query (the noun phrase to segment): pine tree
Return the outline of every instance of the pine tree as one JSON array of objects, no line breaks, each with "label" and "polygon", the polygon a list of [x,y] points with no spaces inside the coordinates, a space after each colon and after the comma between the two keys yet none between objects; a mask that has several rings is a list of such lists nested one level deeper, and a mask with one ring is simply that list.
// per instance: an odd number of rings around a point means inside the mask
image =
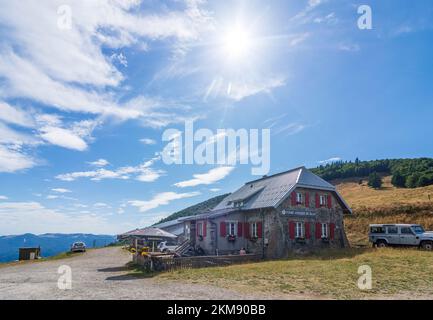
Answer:
[{"label": "pine tree", "polygon": [[406,181],[405,177],[398,172],[395,172],[392,177],[391,181],[392,185],[393,185],[398,188],[404,188],[405,186]]},{"label": "pine tree", "polygon": [[380,177],[376,172],[372,172],[369,176],[368,181],[368,186],[369,186],[375,189],[379,189],[382,185],[382,181]]}]

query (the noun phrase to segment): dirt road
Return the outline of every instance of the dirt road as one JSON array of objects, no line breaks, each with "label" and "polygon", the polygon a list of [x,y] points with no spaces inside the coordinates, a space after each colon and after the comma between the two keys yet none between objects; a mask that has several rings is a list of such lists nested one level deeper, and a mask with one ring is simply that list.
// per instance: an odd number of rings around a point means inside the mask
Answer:
[{"label": "dirt road", "polygon": [[[255,296],[247,296],[221,288],[190,284],[181,284],[173,282],[163,282],[150,278],[139,278],[129,275],[124,265],[131,259],[129,254],[117,247],[87,251],[89,252],[71,258],[0,267],[0,299],[233,299],[264,298]],[[63,265],[70,266],[72,273],[72,288],[68,290],[60,290],[57,284],[59,277],[58,268]]]}]

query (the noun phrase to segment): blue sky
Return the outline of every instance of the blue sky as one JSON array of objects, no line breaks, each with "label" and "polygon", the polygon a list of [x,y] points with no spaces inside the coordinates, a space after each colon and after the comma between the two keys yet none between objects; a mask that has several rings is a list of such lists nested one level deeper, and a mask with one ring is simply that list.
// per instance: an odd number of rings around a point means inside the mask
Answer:
[{"label": "blue sky", "polygon": [[[183,130],[186,121],[194,120],[195,129],[271,129],[270,174],[301,165],[312,167],[330,159],[348,160],[432,156],[433,80],[433,8],[429,1],[366,1],[360,2],[329,0],[291,1],[216,1],[194,0],[160,1],[25,1],[15,2],[0,0],[0,219],[0,234],[64,232],[116,233],[151,224],[173,212],[216,195],[232,191],[253,178],[250,164],[222,165],[166,165],[159,155],[166,145],[161,135],[168,127]],[[368,4],[372,11],[372,30],[358,29],[358,6]]]}]

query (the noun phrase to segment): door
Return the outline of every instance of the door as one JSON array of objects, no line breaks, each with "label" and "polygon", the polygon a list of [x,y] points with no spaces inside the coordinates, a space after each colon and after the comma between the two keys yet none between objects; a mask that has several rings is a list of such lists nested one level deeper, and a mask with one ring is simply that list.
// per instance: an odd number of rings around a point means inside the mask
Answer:
[{"label": "door", "polygon": [[387,232],[386,239],[387,239],[389,244],[394,245],[399,245],[400,243],[400,237],[397,226],[387,226]]},{"label": "door", "polygon": [[403,245],[417,245],[417,241],[416,236],[410,227],[400,227],[400,244]]}]

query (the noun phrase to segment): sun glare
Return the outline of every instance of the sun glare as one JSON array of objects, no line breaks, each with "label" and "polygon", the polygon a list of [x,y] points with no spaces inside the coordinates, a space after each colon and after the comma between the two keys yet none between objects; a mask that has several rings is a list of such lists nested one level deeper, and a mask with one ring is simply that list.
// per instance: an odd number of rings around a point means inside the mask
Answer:
[{"label": "sun glare", "polygon": [[224,53],[228,58],[233,59],[241,59],[247,55],[251,48],[251,37],[249,33],[243,28],[239,26],[237,26],[228,30],[227,30],[224,36],[223,41],[223,45]]}]

